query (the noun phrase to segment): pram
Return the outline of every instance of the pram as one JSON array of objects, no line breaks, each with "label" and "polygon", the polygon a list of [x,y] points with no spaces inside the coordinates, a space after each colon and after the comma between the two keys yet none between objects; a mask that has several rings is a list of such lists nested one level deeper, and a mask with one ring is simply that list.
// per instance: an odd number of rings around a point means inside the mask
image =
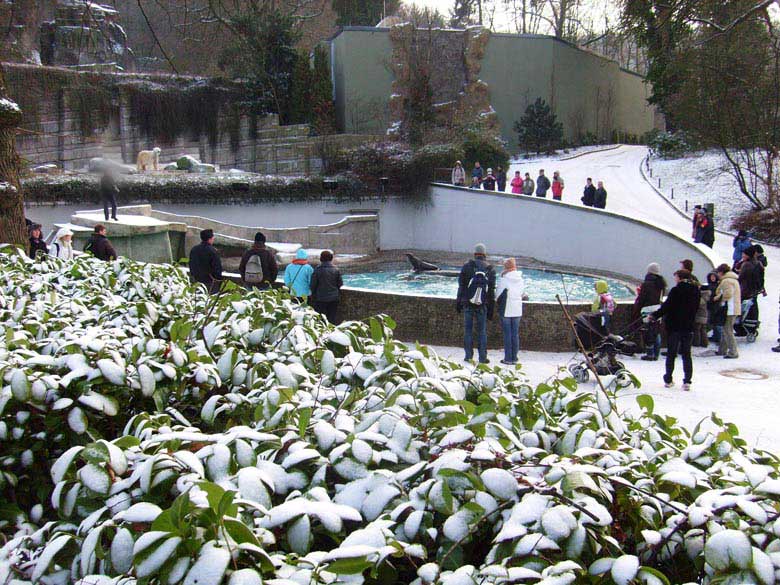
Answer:
[{"label": "pram", "polygon": [[759,317],[758,302],[756,297],[744,300],[741,305],[741,315],[734,325],[734,334],[738,337],[745,337],[748,343],[752,343],[756,341],[758,334],[760,324]]},{"label": "pram", "polygon": [[637,352],[637,346],[634,342],[628,341],[618,335],[611,335],[603,325],[603,315],[599,313],[588,313],[584,312],[576,315],[574,319],[575,332],[586,350],[590,351],[598,347],[599,344],[608,338],[611,338],[611,342],[615,347],[618,353],[631,356]]},{"label": "pram", "polygon": [[631,379],[622,362],[617,359],[617,354],[634,355],[637,349],[636,344],[626,340],[621,336],[608,333],[602,323],[602,316],[598,313],[579,313],[574,320],[575,330],[587,353],[582,359],[570,365],[568,369],[571,374],[579,384],[588,381],[590,374],[588,359],[592,363],[599,376],[614,375],[618,377],[618,387],[625,387],[631,383]]}]

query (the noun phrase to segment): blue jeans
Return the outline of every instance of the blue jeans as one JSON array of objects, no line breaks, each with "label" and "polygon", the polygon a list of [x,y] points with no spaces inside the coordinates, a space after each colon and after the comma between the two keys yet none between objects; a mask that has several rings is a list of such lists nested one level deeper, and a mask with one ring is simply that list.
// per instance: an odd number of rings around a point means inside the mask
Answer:
[{"label": "blue jeans", "polygon": [[658,358],[660,355],[661,346],[661,342],[662,342],[660,333],[657,333],[653,339],[652,344],[647,344],[646,351],[647,349],[646,355],[651,357]]},{"label": "blue jeans", "polygon": [[464,316],[464,341],[465,359],[470,361],[473,357],[473,321],[476,317],[477,325],[477,338],[479,362],[487,362],[487,336],[486,325],[487,317],[485,305],[476,305],[466,304],[463,310]]},{"label": "blue jeans", "polygon": [[519,333],[520,317],[502,317],[501,320],[504,344],[504,361],[513,363],[517,362],[517,356],[519,349]]}]

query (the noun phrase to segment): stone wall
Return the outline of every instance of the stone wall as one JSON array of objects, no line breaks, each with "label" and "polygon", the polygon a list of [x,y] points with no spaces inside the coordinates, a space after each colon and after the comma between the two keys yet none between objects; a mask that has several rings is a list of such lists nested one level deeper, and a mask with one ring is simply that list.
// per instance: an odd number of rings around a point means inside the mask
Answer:
[{"label": "stone wall", "polygon": [[[456,312],[454,299],[380,293],[356,289],[342,288],[339,317],[343,320],[361,320],[382,313],[390,315],[398,323],[395,331],[396,337],[404,341],[428,344],[459,347],[463,342],[463,317]],[[520,351],[574,351],[574,341],[571,329],[558,303],[527,302],[524,306],[520,329]],[[632,303],[618,303],[613,319],[612,331],[621,332],[630,324]],[[498,349],[503,347],[500,319],[494,316],[493,322],[488,322],[488,348]],[[567,308],[573,318],[577,313],[591,310],[589,304],[571,304]]]},{"label": "stone wall", "polygon": [[[318,173],[322,167],[322,149],[325,141],[330,149],[354,146],[370,139],[364,136],[337,135],[326,137],[311,137],[308,125],[279,126],[277,115],[255,118],[235,112],[234,102],[240,98],[239,88],[231,84],[209,86],[214,82],[198,77],[85,73],[46,67],[3,63],[9,94],[22,106],[24,118],[17,140],[17,148],[21,156],[31,164],[55,163],[66,169],[85,168],[92,157],[105,157],[133,164],[139,151],[159,146],[163,150],[161,161],[172,161],[182,154],[190,154],[205,162],[259,173],[288,175]],[[142,90],[145,97],[166,92],[175,107],[177,95],[181,96],[181,109],[201,107],[204,113],[197,129],[181,131],[175,135],[159,121],[144,120],[133,100]],[[168,131],[154,137],[154,129],[160,126]],[[182,112],[172,109],[170,116],[183,116]],[[211,103],[215,112],[208,111]]]}]

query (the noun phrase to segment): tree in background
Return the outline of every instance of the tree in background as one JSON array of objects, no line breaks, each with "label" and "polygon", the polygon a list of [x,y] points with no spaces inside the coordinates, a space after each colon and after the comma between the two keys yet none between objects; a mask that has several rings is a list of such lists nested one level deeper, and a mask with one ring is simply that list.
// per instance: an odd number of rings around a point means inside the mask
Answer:
[{"label": "tree in background", "polygon": [[20,160],[16,151],[16,129],[21,120],[21,111],[16,104],[7,98],[2,68],[0,68],[0,242],[5,242],[27,247],[27,236],[25,226],[23,200],[19,180]]},{"label": "tree in background", "polygon": [[336,131],[335,116],[335,110],[333,100],[330,65],[328,51],[324,46],[317,46],[314,52],[311,92],[311,103],[312,117],[310,121],[315,132],[320,135],[331,134]]},{"label": "tree in background", "polygon": [[234,78],[244,80],[251,86],[252,92],[247,104],[253,113],[260,114],[275,112],[279,114],[282,123],[287,123],[291,116],[292,82],[298,57],[295,47],[297,36],[295,28],[296,19],[290,14],[278,10],[272,1],[243,4],[241,8],[220,16],[223,22],[233,33],[230,44],[221,52],[220,65],[227,74]]},{"label": "tree in background", "polygon": [[514,128],[518,133],[518,140],[519,146],[527,151],[534,151],[538,154],[544,151],[548,151],[560,144],[563,138],[563,128],[549,105],[541,98],[537,98],[534,103],[528,106],[522,119],[514,123]]},{"label": "tree in background", "polygon": [[312,88],[313,76],[309,61],[309,55],[305,53],[299,52],[296,56],[291,83],[289,111],[287,117],[289,123],[296,124],[308,123],[311,119],[312,104],[311,100],[312,96]]},{"label": "tree in background", "polygon": [[401,2],[398,0],[333,0],[332,5],[338,16],[337,23],[340,26],[375,26],[386,16],[394,14],[400,8]]},{"label": "tree in background", "polygon": [[718,148],[727,160],[729,171],[735,178],[740,191],[755,209],[774,209],[780,215],[778,167],[780,159],[780,34],[767,9],[775,1],[739,0],[724,2],[717,0],[691,0],[671,3],[666,0],[626,0],[623,8],[625,25],[637,28],[640,40],[646,46],[650,62],[648,77],[653,89],[651,101],[660,107],[673,130],[683,130],[701,146]]},{"label": "tree in background", "polygon": [[454,5],[450,12],[450,25],[455,28],[460,28],[475,24],[483,24],[482,0],[455,0]]}]

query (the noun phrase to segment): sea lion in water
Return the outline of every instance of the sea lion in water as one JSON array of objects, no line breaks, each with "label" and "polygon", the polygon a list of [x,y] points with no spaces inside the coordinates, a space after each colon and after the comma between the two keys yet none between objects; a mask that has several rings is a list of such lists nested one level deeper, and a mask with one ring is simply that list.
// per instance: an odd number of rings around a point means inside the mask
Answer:
[{"label": "sea lion in water", "polygon": [[418,258],[410,253],[405,253],[406,256],[412,267],[415,272],[432,271],[438,271],[439,267],[431,263],[426,262]]}]

